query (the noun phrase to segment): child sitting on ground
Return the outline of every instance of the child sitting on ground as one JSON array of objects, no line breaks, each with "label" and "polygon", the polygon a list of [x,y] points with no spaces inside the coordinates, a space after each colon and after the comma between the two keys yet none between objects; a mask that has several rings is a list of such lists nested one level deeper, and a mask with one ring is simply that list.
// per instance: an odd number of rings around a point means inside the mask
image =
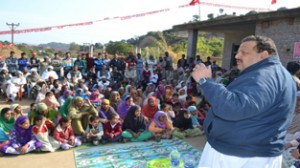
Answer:
[{"label": "child sitting on ground", "polygon": [[41,115],[36,115],[34,118],[34,122],[35,124],[32,129],[32,131],[35,136],[42,144],[41,151],[48,151],[53,152],[57,149],[58,149],[60,145],[59,142],[55,141],[50,135],[49,137],[49,129],[46,124],[45,124],[48,119]]},{"label": "child sitting on ground", "polygon": [[200,123],[199,119],[199,115],[200,113],[203,118],[203,120],[200,121],[203,121],[204,119],[205,118],[203,114],[198,111],[197,110],[196,106],[189,106],[187,110],[191,113],[191,116],[192,124],[194,128],[198,128],[202,130],[203,128],[201,124]]},{"label": "child sitting on ground", "polygon": [[129,140],[133,142],[137,142],[146,140],[152,137],[152,133],[147,130],[145,130],[146,126],[146,120],[142,114],[141,111],[141,107],[137,105],[134,105],[129,109],[124,121],[122,128],[124,130],[122,133],[123,138],[123,142],[127,142],[127,140]]},{"label": "child sitting on ground", "polygon": [[104,134],[102,138],[102,143],[105,143],[106,141],[115,142],[119,141],[119,143],[122,139],[121,132],[122,134],[122,126],[120,121],[119,120],[120,118],[118,114],[116,113],[112,113],[108,115],[108,121],[104,126]]},{"label": "child sitting on ground", "polygon": [[156,141],[160,141],[160,139],[167,139],[171,138],[173,130],[174,129],[172,124],[170,120],[167,118],[167,114],[166,113],[162,111],[158,111],[154,116],[154,118],[151,122],[149,126],[149,130],[153,135]]},{"label": "child sitting on ground", "polygon": [[189,111],[184,109],[185,110],[180,110],[179,115],[179,117],[175,120],[173,124],[175,128],[173,133],[173,137],[177,137],[178,138],[183,139],[187,137],[194,137],[202,134],[202,133],[199,128],[194,128],[193,125],[191,117]]},{"label": "child sitting on ground", "polygon": [[98,145],[99,143],[99,139],[100,141],[103,135],[103,127],[101,122],[100,121],[100,117],[96,116],[91,116],[89,120],[89,125],[87,127],[83,136],[83,142],[92,142],[93,145]]},{"label": "child sitting on ground", "polygon": [[32,127],[30,126],[29,119],[25,116],[20,116],[16,121],[16,122],[10,136],[10,140],[11,144],[3,147],[2,150],[3,153],[8,154],[23,154],[28,153],[32,151],[37,150],[41,147],[42,147],[42,143],[36,139],[32,132]]},{"label": "child sitting on ground", "polygon": [[79,138],[75,137],[74,133],[71,126],[71,119],[67,117],[62,117],[59,121],[59,123],[54,131],[53,135],[55,139],[56,140],[60,142],[60,147],[65,150],[66,150],[72,147],[80,146],[81,144],[81,142]]}]

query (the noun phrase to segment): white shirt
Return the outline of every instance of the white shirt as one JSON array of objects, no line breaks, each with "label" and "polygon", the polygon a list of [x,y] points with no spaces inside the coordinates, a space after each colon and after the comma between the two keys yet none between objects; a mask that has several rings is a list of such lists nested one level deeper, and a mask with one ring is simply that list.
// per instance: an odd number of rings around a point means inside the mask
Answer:
[{"label": "white shirt", "polygon": [[158,79],[158,75],[156,74],[152,74],[150,78],[150,82],[155,83],[157,83]]},{"label": "white shirt", "polygon": [[58,76],[55,71],[50,71],[50,72],[47,70],[46,69],[43,73],[41,78],[46,81],[48,81],[48,80],[50,76],[54,78],[54,79],[58,79]]}]

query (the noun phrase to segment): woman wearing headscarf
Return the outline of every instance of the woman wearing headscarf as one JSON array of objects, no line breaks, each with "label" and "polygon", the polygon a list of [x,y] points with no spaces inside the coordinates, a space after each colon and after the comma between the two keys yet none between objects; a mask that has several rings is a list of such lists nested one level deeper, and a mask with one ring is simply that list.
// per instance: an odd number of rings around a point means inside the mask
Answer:
[{"label": "woman wearing headscarf", "polygon": [[160,141],[160,139],[167,139],[171,138],[173,130],[174,129],[172,124],[170,120],[167,117],[166,113],[162,111],[158,111],[154,116],[154,118],[151,122],[149,126],[149,130],[153,135],[157,141]]},{"label": "woman wearing headscarf", "polygon": [[171,85],[167,85],[166,87],[165,85],[165,90],[164,101],[167,102],[171,102],[172,100],[173,91],[173,87]]},{"label": "woman wearing headscarf", "polygon": [[184,109],[179,111],[179,115],[177,119],[173,122],[173,124],[175,128],[173,134],[173,136],[178,138],[183,139],[187,137],[192,137],[197,136],[202,134],[200,133],[202,133],[200,129],[196,128],[193,127],[193,124],[190,112],[189,111]]},{"label": "woman wearing headscarf", "polygon": [[132,87],[132,86],[128,84],[125,88],[125,92],[122,96],[122,100],[124,100],[128,95],[129,97]]},{"label": "woman wearing headscarf", "polygon": [[[89,116],[94,115],[92,116],[97,116],[97,111],[94,107],[89,101],[88,99],[83,99],[83,98],[78,96],[78,97],[73,98],[69,106],[68,107],[69,112],[69,116],[72,120],[72,123],[71,123],[73,130],[76,135],[82,135],[84,132],[89,122]],[[104,122],[103,120],[100,122]]]},{"label": "woman wearing headscarf", "polygon": [[100,94],[98,90],[97,90],[93,91],[93,93],[89,96],[89,100],[96,108],[100,106],[102,101],[101,97],[100,99]]},{"label": "woman wearing headscarf", "polygon": [[75,97],[82,97],[84,99],[88,99],[88,94],[86,94],[82,88],[77,88],[76,90]]},{"label": "woman wearing headscarf", "polygon": [[59,103],[62,107],[63,106],[65,102],[68,98],[70,95],[72,98],[73,92],[70,90],[65,90],[62,95],[62,97],[61,95],[59,99]]},{"label": "woman wearing headscarf", "polygon": [[54,128],[55,124],[57,124],[60,117],[59,112],[53,109],[48,107],[45,103],[39,103],[36,105],[36,109],[31,112],[29,116],[29,120],[31,125],[34,125],[34,119],[37,115],[41,115],[45,117],[47,119],[45,123],[46,124],[48,128]]},{"label": "woman wearing headscarf", "polygon": [[131,89],[130,95],[133,99],[134,104],[141,106],[143,106],[143,101],[142,97],[138,96],[137,91],[136,89]]},{"label": "woman wearing headscarf", "polygon": [[136,105],[133,102],[133,98],[131,96],[127,96],[118,107],[117,113],[119,114],[121,120],[124,120],[127,113],[131,106]]},{"label": "woman wearing headscarf", "polygon": [[45,97],[41,102],[46,104],[49,108],[56,110],[58,110],[60,106],[60,105],[55,96],[53,93],[54,92],[49,91],[51,92],[47,92],[45,96]]},{"label": "woman wearing headscarf", "polygon": [[17,120],[11,133],[10,140],[11,144],[5,146],[1,149],[3,153],[8,154],[24,154],[35,150],[41,147],[42,147],[42,143],[38,141],[35,137],[32,132],[32,125],[31,127],[28,118],[25,116],[20,116]]},{"label": "woman wearing headscarf", "polygon": [[15,120],[11,113],[12,113],[10,108],[4,108],[1,110],[0,119],[0,129],[1,127],[6,134],[10,134],[10,133],[12,130],[14,126],[15,122]]},{"label": "woman wearing headscarf", "polygon": [[106,120],[107,121],[108,116],[112,113],[116,113],[116,111],[111,107],[110,102],[108,99],[104,99],[101,104],[101,105],[98,115],[99,113],[99,117]]},{"label": "woman wearing headscarf", "polygon": [[158,106],[159,103],[156,97],[152,96],[148,98],[147,104],[144,105],[142,109],[142,114],[145,116],[146,120],[151,120],[153,119],[156,112],[159,111]]},{"label": "woman wearing headscarf", "polygon": [[132,141],[133,142],[140,142],[148,139],[152,137],[152,133],[150,131],[146,130],[146,126],[147,122],[144,117],[141,113],[141,107],[137,105],[134,105],[129,109],[122,126],[122,131],[123,129],[122,135],[124,139],[124,143],[125,142],[128,140]]},{"label": "woman wearing headscarf", "polygon": [[110,105],[113,109],[114,107],[114,110],[117,110],[119,105],[122,101],[120,95],[121,94],[117,91],[113,91],[110,96],[109,101],[110,101]]},{"label": "woman wearing headscarf", "polygon": [[159,84],[157,87],[156,92],[156,97],[161,100],[163,100],[163,98],[166,93],[165,88],[163,84]]},{"label": "woman wearing headscarf", "polygon": [[125,88],[124,87],[120,87],[118,90],[118,91],[120,95],[122,101],[124,99],[122,99],[125,93]]},{"label": "woman wearing headscarf", "polygon": [[143,92],[144,96],[145,97],[147,98],[147,97],[150,93],[154,92],[154,89],[155,85],[151,83],[147,84],[147,87],[145,89],[144,94]]}]

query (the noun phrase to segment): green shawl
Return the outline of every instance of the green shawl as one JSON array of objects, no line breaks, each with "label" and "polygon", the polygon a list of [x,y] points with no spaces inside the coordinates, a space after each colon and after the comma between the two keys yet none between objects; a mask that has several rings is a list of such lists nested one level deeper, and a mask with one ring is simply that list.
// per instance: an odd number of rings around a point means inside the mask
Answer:
[{"label": "green shawl", "polygon": [[11,131],[14,127],[15,122],[14,117],[10,117],[8,120],[4,119],[2,113],[0,115],[0,127],[6,132],[11,132]]},{"label": "green shawl", "polygon": [[[46,117],[48,119],[49,119],[56,124],[58,123],[57,119],[59,114],[59,112],[53,109],[49,108],[48,109],[48,113],[43,116]],[[29,120],[31,125],[35,125],[34,120],[35,116],[37,115],[37,111],[35,110],[34,110],[30,113],[29,118]]]},{"label": "green shawl", "polygon": [[60,108],[60,112],[61,116],[66,117],[69,115],[68,107],[71,102],[73,98],[72,96],[68,96],[68,97],[65,102]]}]

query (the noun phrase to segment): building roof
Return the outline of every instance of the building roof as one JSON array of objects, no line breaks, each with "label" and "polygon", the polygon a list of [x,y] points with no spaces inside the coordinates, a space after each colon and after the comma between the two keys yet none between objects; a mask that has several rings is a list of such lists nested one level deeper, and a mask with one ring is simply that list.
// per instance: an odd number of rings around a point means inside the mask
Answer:
[{"label": "building roof", "polygon": [[300,18],[300,8],[296,8],[292,9],[289,9],[277,11],[260,13],[241,16],[233,16],[229,18],[215,18],[217,19],[203,21],[184,24],[178,25],[173,26],[173,29],[179,31],[190,30],[194,30],[196,29],[200,31],[215,32],[230,32],[241,31],[254,30],[257,22],[261,22],[281,19],[284,18],[288,18],[292,19],[297,18],[295,17]]}]

